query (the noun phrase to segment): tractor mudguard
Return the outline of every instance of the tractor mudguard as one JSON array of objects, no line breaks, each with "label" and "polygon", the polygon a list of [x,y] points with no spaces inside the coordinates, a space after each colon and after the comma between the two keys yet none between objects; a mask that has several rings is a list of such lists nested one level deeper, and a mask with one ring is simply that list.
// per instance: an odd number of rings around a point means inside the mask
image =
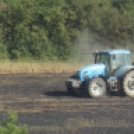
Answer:
[{"label": "tractor mudguard", "polygon": [[134,70],[134,66],[123,66],[125,67],[121,67],[117,73],[116,78],[118,79],[123,77],[126,73],[127,72],[131,70]]}]

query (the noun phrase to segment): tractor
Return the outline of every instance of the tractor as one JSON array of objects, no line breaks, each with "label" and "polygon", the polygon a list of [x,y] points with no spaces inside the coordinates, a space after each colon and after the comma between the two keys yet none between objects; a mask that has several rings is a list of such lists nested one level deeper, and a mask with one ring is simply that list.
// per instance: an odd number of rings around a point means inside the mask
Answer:
[{"label": "tractor", "polygon": [[103,50],[93,53],[95,63],[94,64],[85,66],[79,69],[72,75],[67,79],[65,83],[67,88],[68,93],[71,95],[76,95],[78,91],[79,92],[84,91],[87,95],[93,98],[99,98],[104,96],[107,94],[113,94],[117,93],[121,95],[126,95],[132,97],[134,96],[134,67],[131,62],[130,57],[131,52],[129,50],[125,49],[114,49],[110,50]]}]

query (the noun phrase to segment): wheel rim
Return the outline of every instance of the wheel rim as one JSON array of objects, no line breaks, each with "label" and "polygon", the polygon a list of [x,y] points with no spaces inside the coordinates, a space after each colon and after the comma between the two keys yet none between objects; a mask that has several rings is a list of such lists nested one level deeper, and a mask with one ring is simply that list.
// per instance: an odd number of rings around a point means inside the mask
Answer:
[{"label": "wheel rim", "polygon": [[93,84],[92,87],[92,93],[96,96],[100,95],[101,94],[103,90],[103,86],[98,82],[97,82]]},{"label": "wheel rim", "polygon": [[134,91],[134,77],[132,77],[128,79],[128,88],[132,91]]}]

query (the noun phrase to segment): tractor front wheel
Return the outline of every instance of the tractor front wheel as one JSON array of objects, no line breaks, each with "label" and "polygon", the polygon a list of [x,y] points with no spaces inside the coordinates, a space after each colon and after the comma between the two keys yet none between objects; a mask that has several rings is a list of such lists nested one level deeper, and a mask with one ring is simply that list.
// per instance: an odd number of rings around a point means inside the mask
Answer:
[{"label": "tractor front wheel", "polygon": [[134,97],[134,70],[129,72],[124,76],[123,83],[123,88],[125,95],[127,95],[131,97]]},{"label": "tractor front wheel", "polygon": [[71,88],[67,88],[68,93],[73,96],[75,96],[76,95],[77,89]]},{"label": "tractor front wheel", "polygon": [[93,98],[99,98],[105,95],[106,93],[106,82],[101,78],[94,78],[88,82],[88,95],[92,97]]}]

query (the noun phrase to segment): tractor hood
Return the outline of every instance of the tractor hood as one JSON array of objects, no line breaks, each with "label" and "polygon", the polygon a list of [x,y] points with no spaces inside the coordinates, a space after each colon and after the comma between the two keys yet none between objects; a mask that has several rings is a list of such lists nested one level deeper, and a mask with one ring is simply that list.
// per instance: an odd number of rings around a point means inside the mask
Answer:
[{"label": "tractor hood", "polygon": [[88,77],[89,78],[96,77],[100,75],[103,76],[105,75],[105,65],[101,63],[100,64],[96,64],[90,65],[83,67],[78,70],[80,80],[83,81],[84,81],[84,79]]}]

